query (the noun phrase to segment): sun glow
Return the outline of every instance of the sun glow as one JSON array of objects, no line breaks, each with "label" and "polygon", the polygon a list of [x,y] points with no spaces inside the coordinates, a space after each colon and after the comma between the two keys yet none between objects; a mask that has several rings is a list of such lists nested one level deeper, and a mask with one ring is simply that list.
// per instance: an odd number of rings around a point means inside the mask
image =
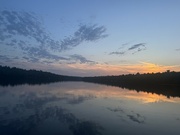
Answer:
[{"label": "sun glow", "polygon": [[163,65],[158,65],[153,63],[143,62],[139,62],[136,64],[124,64],[120,65],[116,64],[117,65],[101,64],[91,64],[87,63],[65,64],[58,64],[54,65],[55,68],[62,69],[66,69],[70,71],[76,71],[81,76],[90,76],[109,75],[113,75],[130,74],[128,73],[134,74],[138,72],[141,73],[149,73],[164,72],[168,70],[175,71],[180,71],[180,65],[169,66]]}]

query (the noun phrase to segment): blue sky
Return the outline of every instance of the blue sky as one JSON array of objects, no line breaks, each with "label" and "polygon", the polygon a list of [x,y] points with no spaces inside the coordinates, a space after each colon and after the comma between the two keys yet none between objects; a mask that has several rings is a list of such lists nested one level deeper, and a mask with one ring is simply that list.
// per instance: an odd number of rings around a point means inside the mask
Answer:
[{"label": "blue sky", "polygon": [[149,1],[145,0],[78,0],[45,0],[29,0],[25,1],[21,0],[16,0],[12,1],[8,0],[0,0],[0,65],[14,66],[27,69],[39,69],[60,74],[85,76],[104,75],[114,74],[112,75],[142,72],[162,72],[168,69],[178,71],[180,71],[180,0],[153,0]]}]

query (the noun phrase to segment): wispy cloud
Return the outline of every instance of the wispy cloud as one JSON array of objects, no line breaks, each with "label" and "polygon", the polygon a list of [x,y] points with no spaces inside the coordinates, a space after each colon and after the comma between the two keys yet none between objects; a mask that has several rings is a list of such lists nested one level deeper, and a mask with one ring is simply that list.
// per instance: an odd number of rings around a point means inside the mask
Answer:
[{"label": "wispy cloud", "polygon": [[[83,24],[79,25],[79,28],[74,33],[74,34],[67,37],[66,38],[59,41],[58,40],[54,40],[49,33],[43,26],[41,21],[38,16],[32,13],[3,10],[3,11],[0,12],[0,25],[1,23],[0,32],[0,41],[4,42],[5,44],[13,46],[20,42],[16,39],[17,37],[15,36],[22,36],[32,40],[33,38],[41,47],[45,47],[50,49],[54,51],[59,51],[59,52],[70,49],[79,45],[83,42],[85,41],[90,42],[96,41],[100,39],[104,38],[108,36],[105,32],[106,32],[106,28],[104,26],[100,26],[96,24],[91,25]],[[7,39],[12,39],[10,40],[7,43]]]},{"label": "wispy cloud", "polygon": [[[0,11],[0,38],[1,36],[0,40],[4,46],[5,45],[6,45],[16,49],[17,47],[18,51],[24,52],[22,53],[26,55],[25,56],[21,58],[32,62],[37,62],[42,58],[53,59],[58,60],[56,59],[60,59],[59,56],[53,55],[48,51],[48,49],[52,51],[57,42],[50,38],[49,34],[48,33],[43,26],[39,17],[32,13],[24,12],[11,11],[7,10],[2,10],[4,11]],[[29,58],[27,60],[26,56],[27,57]]]},{"label": "wispy cloud", "polygon": [[70,49],[79,45],[83,42],[85,41],[89,42],[92,41],[90,42],[96,41],[100,39],[104,38],[108,36],[106,33],[105,35],[106,29],[104,26],[99,26],[95,24],[93,25],[80,25],[78,29],[74,34],[73,36],[70,36],[61,41],[61,50],[66,50]]},{"label": "wispy cloud", "polygon": [[132,45],[129,49],[128,47],[128,50],[132,50],[136,49],[140,47],[145,47],[145,43],[138,43],[140,44],[136,44]]},{"label": "wispy cloud", "polygon": [[36,14],[25,12],[20,12],[4,10],[0,12],[0,17],[1,15],[0,22],[1,26],[0,29],[1,33],[0,36],[1,36],[0,40],[3,41],[10,38],[12,39],[15,35],[24,36],[24,37],[33,38],[38,42],[42,44],[44,43],[49,36],[48,35],[45,30],[46,29],[42,27],[42,24],[40,20],[34,15]]},{"label": "wispy cloud", "polygon": [[2,55],[0,55],[0,60],[6,62],[11,62],[13,60],[8,57],[9,56]]},{"label": "wispy cloud", "polygon": [[95,63],[95,61],[92,61],[87,59],[81,55],[75,54],[71,55],[70,54],[70,58],[81,63]]},{"label": "wispy cloud", "polygon": [[123,55],[127,52],[123,51],[119,52],[120,51],[116,51],[114,52],[110,52],[109,55]]},{"label": "wispy cloud", "polygon": [[109,55],[121,55],[128,54],[128,52],[131,52],[131,54],[134,54],[141,51],[146,50],[146,43],[140,43],[132,45],[129,44],[131,43],[124,43],[126,44],[122,44],[120,48],[119,47],[120,51],[119,50],[117,51],[110,52]]},{"label": "wispy cloud", "polygon": [[31,58],[46,59],[58,61],[63,60],[70,60],[67,58],[63,57],[49,53],[47,50],[33,47],[28,47],[30,48],[26,47],[26,51],[27,49],[26,54]]},{"label": "wispy cloud", "polygon": [[26,12],[22,12],[6,10],[2,10],[1,12],[0,10],[0,43],[1,43],[6,46],[16,49],[22,52],[23,56],[21,58],[30,62],[38,62],[42,59],[46,61],[52,62],[53,61],[71,61],[83,63],[92,63],[95,61],[91,61],[82,56],[77,54],[66,57],[62,57],[62,51],[66,51],[75,47],[79,45],[83,42],[92,42],[97,41],[104,38],[108,36],[106,33],[106,27],[95,24],[89,25],[85,24],[81,24],[73,34],[61,40],[54,40],[47,30],[43,25],[42,21],[39,16],[33,13]]},{"label": "wispy cloud", "polygon": [[177,49],[176,50],[176,51],[180,51],[180,48],[179,48]]},{"label": "wispy cloud", "polygon": [[129,42],[124,43],[117,49],[121,49],[125,48],[125,47],[130,45],[133,41],[129,41]]}]

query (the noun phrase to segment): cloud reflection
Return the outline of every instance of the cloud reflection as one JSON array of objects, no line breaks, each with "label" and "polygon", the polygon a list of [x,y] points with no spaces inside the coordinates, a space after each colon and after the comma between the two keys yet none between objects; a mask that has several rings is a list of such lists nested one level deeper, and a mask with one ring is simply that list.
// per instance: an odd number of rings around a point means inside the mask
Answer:
[{"label": "cloud reflection", "polygon": [[[47,87],[45,86],[46,90],[42,89],[38,90],[39,87],[42,88],[42,86],[34,86],[30,87],[26,86],[22,86],[16,87],[18,89],[14,91],[10,90],[13,88],[7,88],[5,93],[1,92],[4,97],[0,100],[5,102],[0,105],[0,134],[14,134],[23,135],[25,134],[30,135],[39,133],[40,134],[70,134],[79,135],[83,134],[92,135],[101,135],[101,131],[103,130],[102,126],[92,121],[86,120],[82,120],[76,117],[73,113],[69,112],[66,108],[63,107],[62,102],[65,101],[69,102],[73,104],[77,104],[81,103],[86,100],[92,97],[90,96],[85,97],[79,96],[76,101],[71,97],[75,95],[69,95],[65,94],[65,96],[61,95],[55,95],[51,92],[46,91]],[[8,106],[7,106],[6,102],[9,97],[11,99]],[[45,127],[49,122],[50,120],[51,126]],[[29,87],[31,90],[29,92]],[[58,105],[55,103],[58,102]],[[28,89],[22,89],[27,88]]]}]

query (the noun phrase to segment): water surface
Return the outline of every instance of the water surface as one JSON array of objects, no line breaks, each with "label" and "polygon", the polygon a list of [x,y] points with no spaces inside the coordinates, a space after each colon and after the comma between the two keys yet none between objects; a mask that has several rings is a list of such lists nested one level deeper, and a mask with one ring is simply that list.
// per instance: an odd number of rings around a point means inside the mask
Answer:
[{"label": "water surface", "polygon": [[103,85],[81,82],[59,82],[61,83],[56,83],[40,85],[22,85],[16,86],[0,87],[0,135],[37,135],[41,134],[46,135],[94,135],[98,134],[101,135],[118,135],[122,134],[129,135],[139,134],[152,135],[167,135],[171,134],[176,135],[180,134],[180,98],[176,97],[177,98],[168,97],[161,95],[143,92],[138,92],[134,90],[122,89],[122,88]]}]

